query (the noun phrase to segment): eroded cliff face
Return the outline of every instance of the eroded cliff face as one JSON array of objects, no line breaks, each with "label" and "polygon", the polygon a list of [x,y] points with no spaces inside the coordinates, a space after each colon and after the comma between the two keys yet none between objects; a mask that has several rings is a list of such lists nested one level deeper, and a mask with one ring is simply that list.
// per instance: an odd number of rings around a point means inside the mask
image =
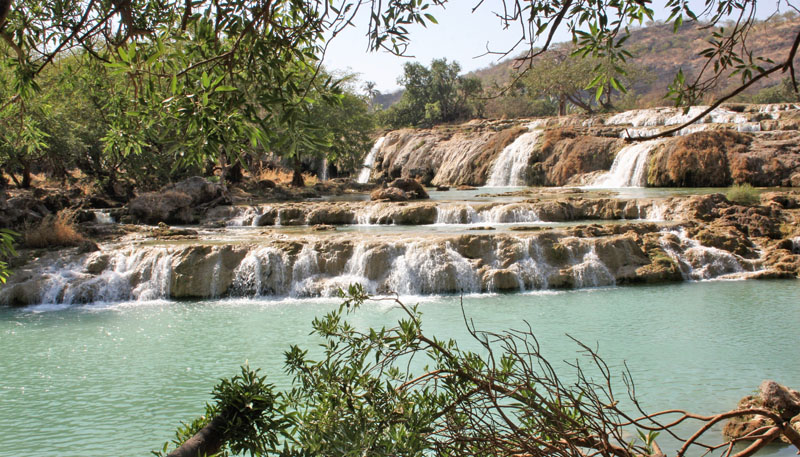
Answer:
[{"label": "eroded cliff face", "polygon": [[[181,230],[155,239],[150,235],[103,245],[94,253],[62,252],[58,258],[44,256],[19,267],[7,286],[0,290],[0,304],[8,305],[218,297],[290,296],[297,297],[333,296],[340,287],[359,282],[371,294],[416,294],[467,293],[591,287],[633,283],[749,277],[762,278],[795,277],[800,273],[800,195],[793,193],[764,194],[760,206],[735,205],[719,194],[651,200],[583,198],[491,203],[428,202],[401,204],[375,203],[365,206],[359,217],[357,203],[337,202],[274,205],[268,208],[230,208],[240,223],[271,225],[281,222],[290,227]],[[358,229],[359,224],[421,224],[420,229],[377,231]],[[600,221],[557,228],[524,224],[536,220],[568,221],[584,219]],[[483,223],[495,224],[493,231],[469,231]],[[430,231],[431,223],[448,226],[444,232]],[[354,224],[342,233],[332,227],[337,224]],[[324,224],[324,231],[314,232],[312,224]]]},{"label": "eroded cliff face", "polygon": [[388,133],[377,153],[370,180],[385,183],[399,177],[418,179],[426,185],[452,185],[493,186],[533,185],[540,186],[591,185],[606,187],[650,186],[655,187],[691,187],[728,186],[734,183],[749,183],[756,186],[800,186],[800,112],[795,105],[730,105],[717,109],[697,123],[647,147],[636,147],[628,140],[665,131],[690,119],[701,112],[704,107],[693,107],[688,113],[672,108],[637,110],[611,115],[583,116],[505,121],[472,121],[466,124],[422,130],[401,130]]}]

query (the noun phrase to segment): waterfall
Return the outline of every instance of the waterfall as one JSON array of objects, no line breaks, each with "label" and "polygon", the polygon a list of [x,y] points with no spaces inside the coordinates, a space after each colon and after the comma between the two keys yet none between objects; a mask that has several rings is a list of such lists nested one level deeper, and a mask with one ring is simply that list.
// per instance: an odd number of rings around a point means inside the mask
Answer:
[{"label": "waterfall", "polygon": [[527,170],[528,160],[542,134],[542,130],[534,130],[529,126],[529,131],[516,138],[514,142],[505,147],[496,160],[491,170],[489,178],[486,184],[487,187],[500,187],[523,186],[527,186]]},{"label": "waterfall", "polygon": [[233,273],[234,280],[232,286],[234,294],[241,295],[259,296],[268,295],[284,295],[288,290],[288,282],[289,272],[287,272],[288,259],[283,252],[273,247],[260,247],[251,251],[247,255],[236,268]]},{"label": "waterfall", "polygon": [[319,180],[324,182],[329,180],[329,164],[327,158],[323,158],[318,175]]},{"label": "waterfall", "polygon": [[480,282],[476,271],[472,264],[452,248],[450,244],[432,246],[428,243],[420,242],[409,243],[402,255],[395,258],[391,266],[390,272],[386,282],[389,290],[406,295],[433,294],[445,292],[457,292],[468,293],[480,291]]},{"label": "waterfall", "polygon": [[647,170],[649,153],[656,147],[661,144],[663,140],[651,140],[643,142],[637,143],[626,146],[618,152],[616,156],[609,172],[599,176],[587,187],[606,188],[643,187],[646,185],[646,174]]},{"label": "waterfall", "polygon": [[758,261],[750,261],[724,250],[705,246],[687,236],[685,229],[665,231],[659,242],[662,248],[677,264],[685,280],[705,280],[715,278],[736,278],[743,277],[745,273],[756,271],[761,267]]},{"label": "waterfall", "polygon": [[[619,277],[627,277],[632,266],[614,249],[634,249],[632,239],[618,246],[603,238],[564,236],[557,238],[548,233],[529,235],[456,235],[444,237],[375,237],[354,241],[344,238],[310,237],[299,243],[277,241],[273,244],[221,248],[199,245],[162,247],[142,245],[122,250],[101,251],[81,257],[69,264],[47,267],[30,280],[27,287],[36,287],[39,294],[32,303],[54,305],[98,302],[145,301],[157,299],[237,296],[242,297],[330,297],[350,284],[359,283],[372,295],[392,294],[416,295],[538,290],[552,288],[578,288],[614,285]],[[688,236],[684,230],[655,232],[658,247],[672,259],[686,280],[702,280],[718,278],[741,278],[762,268],[761,261],[745,259],[727,251],[702,245]],[[8,304],[15,288],[13,284],[0,289],[0,303]],[[793,239],[795,252],[800,251],[800,237]]]},{"label": "waterfall", "polygon": [[472,206],[467,204],[440,205],[436,207],[437,213],[436,225],[450,225],[461,224],[465,225],[476,224],[518,224],[542,222],[537,213],[530,205],[522,203],[512,203],[508,204],[495,205],[489,208],[484,208],[478,211]]},{"label": "waterfall", "polygon": [[100,224],[112,224],[115,222],[112,216],[107,211],[95,210],[93,211],[94,217],[96,222]]},{"label": "waterfall", "polygon": [[50,304],[69,304],[95,302],[116,302],[130,300],[151,300],[169,297],[172,275],[172,256],[164,247],[118,251],[109,256],[99,254],[90,256],[86,262],[87,268],[92,269],[92,264],[97,264],[97,268],[102,267],[102,271],[94,276],[86,273],[83,265],[71,264],[64,266],[50,267],[41,277],[47,280],[47,286],[42,289],[41,303]]},{"label": "waterfall", "polygon": [[362,169],[358,175],[357,182],[363,184],[368,182],[378,153],[380,150],[385,140],[385,137],[379,137],[365,158]]}]

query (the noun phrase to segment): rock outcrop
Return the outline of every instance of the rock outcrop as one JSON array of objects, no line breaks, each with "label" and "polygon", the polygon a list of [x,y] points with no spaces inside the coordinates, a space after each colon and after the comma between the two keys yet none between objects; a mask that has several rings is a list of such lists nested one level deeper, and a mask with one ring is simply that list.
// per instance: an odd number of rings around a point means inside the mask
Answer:
[{"label": "rock outcrop", "polygon": [[[405,129],[388,133],[377,153],[370,179],[375,182],[388,182],[399,177],[417,179],[424,184],[437,186],[486,185],[494,167],[506,146],[528,162],[519,172],[527,185],[553,186],[592,184],[598,174],[609,170],[628,139],[653,135],[687,121],[701,112],[704,107],[692,107],[687,114],[676,108],[660,108],[629,111],[612,115],[576,116],[530,120],[502,121],[473,121],[459,125],[420,130]],[[728,186],[734,183],[749,183],[755,186],[800,186],[800,110],[792,106],[742,106],[719,107],[699,122],[666,138],[647,155],[643,177],[649,187],[691,187]],[[524,143],[525,132],[542,132],[541,141]]]},{"label": "rock outcrop", "polygon": [[[451,207],[444,213],[437,202],[373,203],[358,213],[358,203],[325,202],[273,205],[251,215],[253,223],[267,220],[285,225],[308,225],[324,228],[290,236],[281,231],[255,232],[250,237],[221,242],[192,230],[180,231],[163,231],[161,242],[146,238],[146,242],[121,249],[115,244],[100,247],[98,252],[82,253],[76,250],[56,261],[52,259],[38,267],[22,268],[0,292],[0,303],[12,306],[43,302],[57,303],[255,295],[304,296],[333,295],[339,287],[358,281],[371,293],[421,294],[588,287],[726,277],[797,277],[800,255],[791,234],[758,231],[743,220],[769,210],[776,224],[797,216],[800,209],[785,209],[779,202],[794,207],[794,194],[770,196],[765,206],[743,207],[731,203],[718,194],[664,200],[660,202],[586,198],[467,205],[447,203]],[[659,211],[673,215],[675,222],[663,224],[638,220],[628,223],[579,225],[557,229],[528,226],[537,230],[473,233],[475,234],[408,232],[341,234],[329,223],[359,220],[365,223],[422,225],[437,222],[446,215],[452,223],[477,222],[491,215],[500,223],[522,223],[525,218],[543,215],[560,218],[633,219],[654,209],[656,205],[665,206]]]},{"label": "rock outcrop", "polygon": [[[777,415],[784,421],[788,422],[795,431],[800,432],[800,393],[771,380],[765,380],[760,385],[757,394],[747,396],[741,399],[737,407],[738,410],[757,409],[765,409],[771,411]],[[722,433],[729,439],[741,438],[765,426],[783,424],[776,424],[764,415],[754,414],[749,416],[734,418],[726,423]],[[786,437],[782,435],[780,440],[789,443]]]},{"label": "rock outcrop", "polygon": [[133,221],[153,225],[163,222],[169,224],[189,224],[196,223],[203,212],[209,208],[219,205],[230,204],[230,199],[222,186],[211,182],[201,177],[192,177],[180,182],[167,186],[156,192],[145,193],[131,200],[128,205],[128,212]]}]

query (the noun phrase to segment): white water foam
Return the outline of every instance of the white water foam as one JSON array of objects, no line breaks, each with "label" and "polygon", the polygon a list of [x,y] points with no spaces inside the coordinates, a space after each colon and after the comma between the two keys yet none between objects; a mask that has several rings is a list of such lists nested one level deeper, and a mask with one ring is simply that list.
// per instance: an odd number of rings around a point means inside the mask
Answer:
[{"label": "white water foam", "polygon": [[529,131],[516,138],[512,143],[505,147],[496,160],[493,165],[488,179],[486,185],[488,187],[502,187],[527,186],[527,173],[528,159],[535,148],[542,134],[542,130],[534,130],[532,125],[528,125]]},{"label": "white water foam", "polygon": [[528,205],[517,203],[511,203],[509,204],[497,205],[477,211],[472,205],[466,204],[461,204],[441,205],[437,206],[437,214],[436,225],[464,225],[487,224],[518,224],[542,222],[536,211]]},{"label": "white water foam", "polygon": [[650,152],[665,141],[658,139],[631,144],[626,146],[618,152],[616,156],[609,172],[599,176],[587,187],[604,188],[644,187],[646,184],[648,160]]},{"label": "white water foam", "polygon": [[385,137],[378,138],[373,146],[365,158],[362,168],[356,181],[363,184],[368,182],[377,156],[385,140]]},{"label": "white water foam", "polygon": [[685,229],[665,231],[660,240],[661,247],[677,264],[685,280],[706,280],[718,278],[727,279],[743,277],[747,273],[757,271],[760,266],[759,262],[745,259],[727,251],[703,245],[697,241],[688,237]]}]

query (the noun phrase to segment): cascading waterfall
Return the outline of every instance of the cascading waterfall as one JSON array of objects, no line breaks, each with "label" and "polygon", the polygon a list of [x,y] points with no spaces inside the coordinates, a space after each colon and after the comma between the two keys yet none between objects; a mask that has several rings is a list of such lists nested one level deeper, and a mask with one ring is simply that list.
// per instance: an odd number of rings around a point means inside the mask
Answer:
[{"label": "cascading waterfall", "polygon": [[664,140],[651,140],[625,146],[617,154],[609,172],[599,176],[587,187],[606,188],[643,187],[646,185],[646,177],[648,162],[648,158],[651,151],[661,144]]},{"label": "cascading waterfall", "polygon": [[661,247],[678,265],[684,280],[704,280],[716,278],[742,277],[745,273],[757,271],[760,267],[759,262],[745,259],[729,252],[716,248],[705,246],[687,236],[687,232],[683,229],[666,231],[660,240]]},{"label": "cascading waterfall", "polygon": [[535,148],[542,134],[542,130],[537,130],[533,129],[532,125],[528,125],[529,131],[516,138],[514,142],[505,147],[496,160],[492,168],[486,184],[487,187],[502,187],[523,186],[527,186],[527,171],[528,159]]},{"label": "cascading waterfall", "polygon": [[321,182],[322,181],[328,181],[329,179],[329,164],[327,158],[323,158],[322,162],[320,166],[320,170],[318,176]]},{"label": "cascading waterfall", "polygon": [[94,217],[96,222],[100,224],[111,224],[115,223],[114,218],[110,215],[108,211],[95,210],[93,211]]},{"label": "cascading waterfall", "polygon": [[450,244],[431,246],[426,243],[416,242],[408,245],[403,255],[398,257],[393,261],[387,281],[388,289],[406,295],[433,294],[445,292],[451,292],[472,293],[480,291],[480,282],[476,271],[472,264],[452,248]]},{"label": "cascading waterfall", "polygon": [[[300,243],[278,241],[270,245],[246,245],[222,248],[199,245],[162,247],[142,245],[123,250],[88,255],[80,262],[46,270],[35,279],[41,293],[39,303],[62,304],[197,297],[234,296],[284,296],[301,297],[334,296],[339,289],[358,282],[372,295],[395,293],[414,295],[512,290],[525,291],[552,288],[580,288],[612,285],[634,265],[620,264],[619,256],[598,243],[605,238],[565,236],[558,239],[547,233],[523,236],[503,235],[474,235],[425,238],[389,239],[379,236],[354,242],[345,238],[312,237]],[[685,231],[660,231],[659,246],[672,258],[686,280],[740,277],[762,268],[760,261],[746,259],[723,250],[705,246],[689,238]],[[0,288],[0,303],[8,303],[3,295],[13,287]],[[800,251],[800,237],[793,239],[795,251]]]},{"label": "cascading waterfall", "polygon": [[[605,125],[624,125],[629,124],[636,128],[679,125],[689,121],[697,116],[707,109],[707,106],[692,106],[685,114],[682,109],[674,108],[655,108],[626,111],[609,117],[606,121]],[[700,123],[721,124],[731,123],[738,124],[750,122],[752,117],[747,115],[720,108],[716,108],[699,120]]]},{"label": "cascading waterfall", "polygon": [[[172,255],[164,248],[150,248],[119,251],[109,258],[102,271],[97,276],[91,276],[84,271],[84,266],[72,264],[58,268],[54,268],[45,273],[49,286],[44,288],[40,302],[47,304],[63,303],[68,304],[94,302],[116,302],[128,300],[138,300],[145,301],[169,297],[172,275]],[[91,265],[96,258],[91,256],[87,261],[87,265]]]},{"label": "cascading waterfall", "polygon": [[466,204],[461,204],[443,205],[437,206],[437,214],[436,225],[460,225],[483,224],[518,224],[542,222],[535,210],[526,205],[511,203],[512,204],[496,205],[486,209],[476,210],[473,206]]},{"label": "cascading waterfall", "polygon": [[363,184],[368,182],[373,167],[377,156],[385,140],[385,137],[378,138],[373,146],[365,158],[362,169],[359,174],[356,182]]},{"label": "cascading waterfall", "polygon": [[232,287],[233,292],[238,295],[264,296],[269,295],[282,295],[287,293],[287,285],[289,277],[287,269],[288,260],[285,253],[273,247],[259,247],[249,252],[236,269],[233,274],[234,279]]}]

